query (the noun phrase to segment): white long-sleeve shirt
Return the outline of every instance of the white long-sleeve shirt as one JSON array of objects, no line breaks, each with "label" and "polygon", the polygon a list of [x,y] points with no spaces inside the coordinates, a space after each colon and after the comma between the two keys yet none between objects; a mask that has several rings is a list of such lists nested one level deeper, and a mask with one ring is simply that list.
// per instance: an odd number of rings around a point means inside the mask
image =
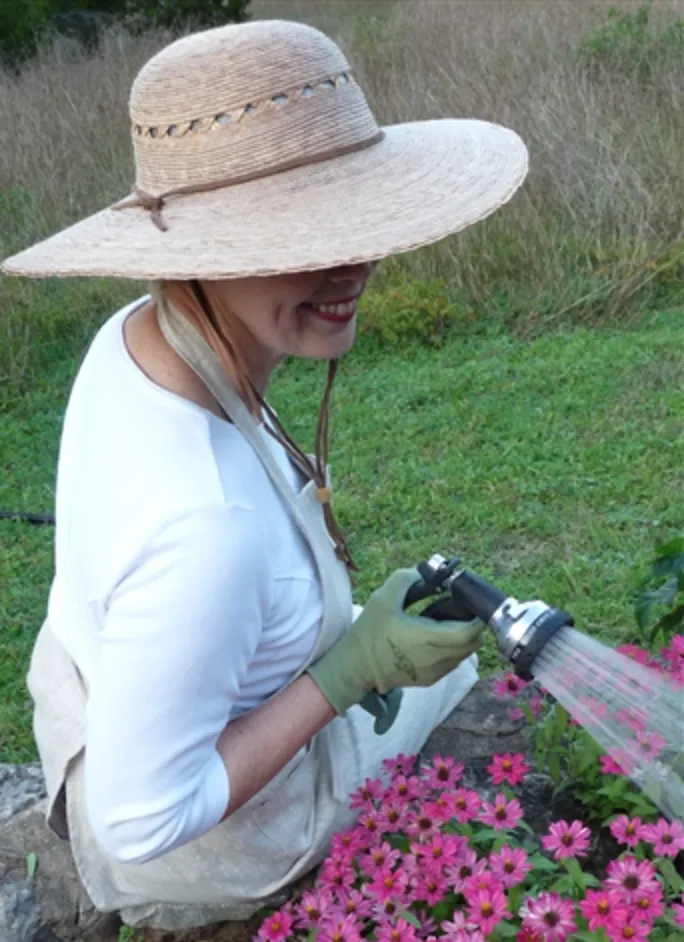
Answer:
[{"label": "white long-sleeve shirt", "polygon": [[[215,743],[227,722],[258,704],[290,678],[311,652],[322,614],[322,599],[313,556],[256,454],[235,426],[155,384],[139,369],[126,349],[121,329],[134,304],[116,314],[102,327],[86,356],[73,387],[65,417],[57,478],[56,572],[47,609],[50,626],[74,659],[88,687],[86,790],[89,817],[98,840],[111,855],[129,862],[146,862],[199,836],[219,822],[230,799],[230,782]],[[265,440],[295,489],[303,485],[283,448],[262,428]]]}]

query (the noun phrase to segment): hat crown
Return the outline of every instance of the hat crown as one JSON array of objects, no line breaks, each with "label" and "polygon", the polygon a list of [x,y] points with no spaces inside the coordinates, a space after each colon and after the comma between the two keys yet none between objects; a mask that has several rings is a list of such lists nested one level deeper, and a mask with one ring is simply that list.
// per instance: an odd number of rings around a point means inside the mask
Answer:
[{"label": "hat crown", "polygon": [[132,86],[130,105],[138,187],[152,195],[189,187],[220,186],[272,173],[365,146],[379,134],[378,125],[340,47],[318,30],[299,23],[275,20],[220,27],[177,40],[145,63]]}]

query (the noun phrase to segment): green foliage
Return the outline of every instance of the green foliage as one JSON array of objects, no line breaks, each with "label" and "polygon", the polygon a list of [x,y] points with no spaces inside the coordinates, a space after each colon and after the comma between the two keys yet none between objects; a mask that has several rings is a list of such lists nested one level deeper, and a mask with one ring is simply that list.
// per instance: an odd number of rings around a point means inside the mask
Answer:
[{"label": "green foliage", "polygon": [[635,613],[638,627],[645,636],[647,645],[652,648],[657,642],[668,642],[676,631],[684,625],[684,534],[667,542],[656,549],[654,559],[651,564],[649,577],[643,581],[635,601]]},{"label": "green foliage", "polygon": [[249,17],[248,9],[250,0],[225,0],[225,2],[207,2],[207,0],[113,0],[100,0],[102,6],[122,6],[122,12],[128,15],[134,23],[138,22],[145,28],[152,26],[174,28],[188,26],[199,29],[215,27],[230,22],[245,22]]},{"label": "green foliage", "polygon": [[425,282],[403,278],[392,278],[383,290],[371,290],[363,299],[363,314],[359,324],[361,333],[373,337],[382,344],[401,346],[417,343],[431,347],[439,347],[443,345],[448,330],[471,319],[472,313],[464,310],[451,298],[447,285],[442,279]]},{"label": "green foliage", "polygon": [[28,0],[22,4],[16,0],[0,0],[0,65],[3,61],[13,64],[33,55],[42,36],[47,28],[50,8],[50,0]]},{"label": "green foliage", "polygon": [[659,23],[654,19],[652,2],[647,2],[631,11],[612,7],[607,10],[599,26],[581,43],[579,51],[581,61],[592,71],[603,69],[642,80],[650,79],[656,70],[671,66],[680,68],[684,57],[684,17],[666,17]]},{"label": "green foliage", "polygon": [[121,926],[119,930],[117,942],[142,942],[142,936],[137,933],[134,929],[128,926]]},{"label": "green foliage", "polygon": [[205,0],[27,0],[19,3],[15,0],[0,0],[0,60],[14,67],[34,54],[40,41],[52,32],[66,33],[90,45],[96,42],[100,30],[113,22],[123,22],[131,29],[148,29],[154,27],[179,28],[208,28],[231,22],[243,22],[249,18],[249,0],[224,0],[218,3]]}]

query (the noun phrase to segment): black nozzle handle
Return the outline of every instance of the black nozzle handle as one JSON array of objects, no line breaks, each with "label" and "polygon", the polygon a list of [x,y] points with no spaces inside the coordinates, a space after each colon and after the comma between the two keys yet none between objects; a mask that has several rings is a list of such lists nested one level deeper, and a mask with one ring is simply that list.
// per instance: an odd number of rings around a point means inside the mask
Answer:
[{"label": "black nozzle handle", "polygon": [[455,603],[466,608],[483,621],[489,623],[492,616],[508,597],[505,593],[468,570],[464,569],[454,575],[450,583],[450,590]]}]

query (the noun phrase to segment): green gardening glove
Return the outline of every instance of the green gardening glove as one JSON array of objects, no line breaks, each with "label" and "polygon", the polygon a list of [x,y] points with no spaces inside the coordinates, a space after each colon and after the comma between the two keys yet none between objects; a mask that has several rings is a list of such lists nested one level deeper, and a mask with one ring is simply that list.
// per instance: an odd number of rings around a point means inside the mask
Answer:
[{"label": "green gardening glove", "polygon": [[317,662],[309,666],[307,671],[338,714],[344,716],[349,707],[360,702],[372,689],[384,695],[393,688],[411,686],[428,687],[451,671],[480,647],[485,626],[479,619],[471,622],[439,621],[406,613],[403,608],[408,588],[421,578],[416,569],[401,569],[392,574],[383,586],[373,593],[361,613],[344,636],[337,641]]},{"label": "green gardening glove", "polygon": [[383,735],[391,728],[399,712],[403,696],[403,688],[393,688],[382,696],[375,690],[369,691],[362,699],[359,704],[365,711],[375,717],[374,732],[378,735]]}]

